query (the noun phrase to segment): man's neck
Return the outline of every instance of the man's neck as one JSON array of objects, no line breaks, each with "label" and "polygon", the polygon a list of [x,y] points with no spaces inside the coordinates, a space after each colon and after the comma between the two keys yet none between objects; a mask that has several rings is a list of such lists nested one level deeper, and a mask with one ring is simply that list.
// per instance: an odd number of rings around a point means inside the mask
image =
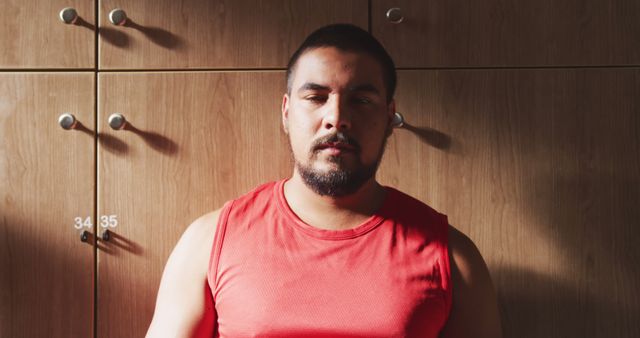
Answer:
[{"label": "man's neck", "polygon": [[307,186],[298,173],[294,171],[292,178],[285,183],[284,190],[285,198],[293,211],[301,220],[310,225],[319,228],[333,230],[342,230],[356,227],[378,210],[382,204],[386,194],[385,189],[372,178],[351,195],[337,197],[321,196]]}]

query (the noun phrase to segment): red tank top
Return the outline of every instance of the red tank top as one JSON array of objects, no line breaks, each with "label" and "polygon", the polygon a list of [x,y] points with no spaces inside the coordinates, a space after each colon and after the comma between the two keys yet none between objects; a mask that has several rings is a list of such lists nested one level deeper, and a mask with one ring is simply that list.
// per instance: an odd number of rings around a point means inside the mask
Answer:
[{"label": "red tank top", "polygon": [[284,180],[263,185],[243,196],[225,204],[220,215],[214,241],[208,274],[208,280],[214,299],[217,324],[215,337],[408,337],[435,338],[447,320],[451,305],[452,292],[447,247],[448,222],[446,217],[417,200],[389,187],[382,208],[357,227],[346,230],[329,230],[316,228],[301,221],[288,206],[283,191]]}]

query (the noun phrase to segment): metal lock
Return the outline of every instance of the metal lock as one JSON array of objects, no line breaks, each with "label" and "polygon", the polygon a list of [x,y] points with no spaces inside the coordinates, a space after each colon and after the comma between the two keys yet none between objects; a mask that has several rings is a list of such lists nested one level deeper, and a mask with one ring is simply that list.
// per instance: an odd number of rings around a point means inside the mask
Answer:
[{"label": "metal lock", "polygon": [[108,18],[110,22],[114,25],[116,25],[121,26],[126,24],[127,20],[127,16],[124,10],[117,8],[115,9],[114,9],[108,14]]},{"label": "metal lock", "polygon": [[111,237],[111,234],[109,230],[107,229],[105,229],[102,233],[101,235],[101,239],[104,241],[109,241]]},{"label": "metal lock", "polygon": [[74,24],[78,18],[78,16],[77,12],[74,8],[68,7],[63,9],[59,12],[59,16],[60,20],[66,24]]},{"label": "metal lock", "polygon": [[115,130],[120,130],[124,128],[127,122],[125,118],[122,114],[118,113],[114,113],[110,115],[108,119],[108,123],[111,128]]},{"label": "metal lock", "polygon": [[402,114],[398,112],[397,111],[394,115],[392,122],[392,126],[395,128],[400,128],[404,126],[404,118]]},{"label": "metal lock", "polygon": [[69,113],[63,113],[63,114],[59,116],[58,121],[59,124],[63,129],[68,130],[73,129],[76,127],[77,123],[75,116]]},{"label": "metal lock", "polygon": [[397,8],[392,8],[387,11],[386,13],[386,17],[388,21],[394,24],[398,24],[404,21],[404,17],[401,10],[402,9],[395,7]]},{"label": "metal lock", "polygon": [[80,236],[81,243],[82,242],[88,242],[90,233],[86,230],[83,230]]}]

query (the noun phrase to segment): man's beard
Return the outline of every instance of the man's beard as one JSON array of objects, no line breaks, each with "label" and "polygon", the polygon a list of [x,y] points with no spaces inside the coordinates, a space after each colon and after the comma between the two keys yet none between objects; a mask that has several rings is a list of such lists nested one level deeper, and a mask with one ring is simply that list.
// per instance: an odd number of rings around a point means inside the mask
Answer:
[{"label": "man's beard", "polygon": [[321,196],[340,197],[349,195],[355,193],[365,183],[375,175],[381,160],[386,144],[386,137],[384,140],[376,159],[372,164],[366,165],[362,164],[358,156],[361,148],[356,141],[342,133],[329,135],[315,141],[310,148],[312,154],[309,161],[311,164],[316,157],[320,150],[319,145],[331,142],[335,143],[339,142],[348,144],[354,147],[354,153],[357,162],[354,168],[350,170],[343,167],[343,158],[339,156],[330,156],[329,161],[336,164],[337,168],[322,171],[312,168],[312,164],[306,166],[294,159],[296,167],[305,185]]}]

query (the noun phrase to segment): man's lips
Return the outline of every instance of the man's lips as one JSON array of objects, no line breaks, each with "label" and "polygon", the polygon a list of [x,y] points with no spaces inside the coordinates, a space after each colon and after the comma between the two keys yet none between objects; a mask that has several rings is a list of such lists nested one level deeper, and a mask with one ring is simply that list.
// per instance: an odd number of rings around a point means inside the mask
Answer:
[{"label": "man's lips", "polygon": [[329,149],[335,149],[345,151],[356,151],[356,147],[347,143],[335,142],[329,142],[327,143],[320,144],[317,148],[320,150]]}]

